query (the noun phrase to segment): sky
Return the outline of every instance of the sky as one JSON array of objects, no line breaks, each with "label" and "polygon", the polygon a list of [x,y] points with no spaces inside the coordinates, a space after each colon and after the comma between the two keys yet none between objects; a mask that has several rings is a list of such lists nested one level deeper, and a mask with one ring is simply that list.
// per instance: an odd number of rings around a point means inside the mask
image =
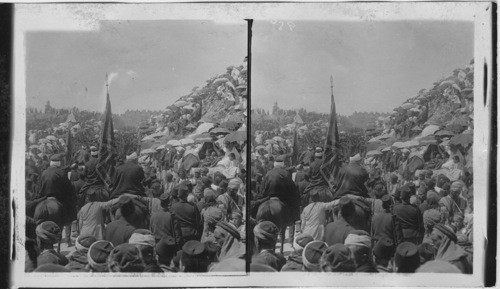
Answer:
[{"label": "sky", "polygon": [[444,21],[394,21],[390,22],[374,21],[341,22],[327,21],[296,21],[284,22],[283,26],[266,21],[255,21],[253,27],[252,50],[252,107],[270,110],[275,100],[280,108],[291,109],[305,108],[310,111],[329,112],[330,106],[330,74],[334,79],[334,93],[337,112],[342,115],[349,115],[356,111],[379,112],[389,112],[404,102],[407,98],[414,97],[420,89],[433,87],[432,83],[450,75],[455,68],[465,68],[473,57],[474,35],[474,22]]},{"label": "sky", "polygon": [[82,110],[104,111],[105,103],[105,77],[108,72],[110,76],[110,95],[113,113],[122,113],[129,109],[140,109],[163,110],[180,97],[189,93],[193,87],[204,85],[206,80],[214,76],[225,73],[227,66],[241,65],[247,53],[247,24],[242,19],[241,24],[194,20],[183,21],[177,20],[156,20],[154,21],[102,21],[99,30],[88,32],[47,31],[27,32],[25,37],[26,57],[26,91],[28,107],[43,108],[48,100],[55,108],[67,108],[76,107]]}]

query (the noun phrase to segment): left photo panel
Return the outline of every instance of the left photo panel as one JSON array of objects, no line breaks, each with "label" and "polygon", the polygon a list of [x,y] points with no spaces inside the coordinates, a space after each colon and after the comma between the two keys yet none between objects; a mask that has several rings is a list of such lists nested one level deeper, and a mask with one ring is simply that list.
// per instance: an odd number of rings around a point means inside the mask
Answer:
[{"label": "left photo panel", "polygon": [[12,196],[15,202],[14,245],[21,272],[26,276],[40,272],[78,272],[78,276],[105,274],[111,272],[173,274],[181,275],[187,273],[244,275],[246,266],[245,216],[247,129],[247,22],[243,20],[226,21],[198,17],[158,16],[156,5],[98,5],[15,5],[14,69],[15,73],[14,121],[12,165]]}]

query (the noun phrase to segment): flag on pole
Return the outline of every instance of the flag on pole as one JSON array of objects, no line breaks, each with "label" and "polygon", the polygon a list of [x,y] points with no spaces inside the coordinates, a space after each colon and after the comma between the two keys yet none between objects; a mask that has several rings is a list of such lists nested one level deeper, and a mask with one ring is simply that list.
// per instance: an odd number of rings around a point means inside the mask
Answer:
[{"label": "flag on pole", "polygon": [[108,76],[106,74],[106,79],[107,95],[105,112],[104,117],[104,122],[102,130],[102,135],[100,141],[100,145],[98,159],[96,167],[96,171],[99,176],[103,181],[108,190],[111,186],[111,179],[114,173],[115,165],[115,161],[117,154],[116,142],[115,142],[112,116],[110,99],[109,94]]},{"label": "flag on pole", "polygon": [[68,129],[67,133],[66,148],[66,157],[65,155],[67,165],[71,165],[73,154],[73,149],[72,138],[71,129]]},{"label": "flag on pole", "polygon": [[336,114],[336,109],[333,91],[333,75],[330,79],[331,83],[331,107],[329,123],[326,140],[324,147],[323,163],[320,170],[322,174],[325,179],[329,184],[331,188],[334,186],[333,179],[336,174],[340,168],[339,151],[340,145],[337,121]]},{"label": "flag on pole", "polygon": [[292,151],[293,149],[292,155],[291,162],[292,160],[292,165],[297,165],[299,161],[298,158],[299,150],[297,132],[296,125],[295,125],[293,138]]}]

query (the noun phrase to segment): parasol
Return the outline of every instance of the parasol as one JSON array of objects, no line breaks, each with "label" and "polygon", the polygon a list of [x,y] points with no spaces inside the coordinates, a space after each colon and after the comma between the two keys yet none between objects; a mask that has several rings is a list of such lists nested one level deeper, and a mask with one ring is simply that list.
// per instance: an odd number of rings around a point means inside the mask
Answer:
[{"label": "parasol", "polygon": [[148,154],[157,152],[153,149],[149,148],[150,149],[145,149],[140,152],[140,154]]},{"label": "parasol", "polygon": [[225,128],[229,130],[235,130],[238,126],[236,122],[232,121],[228,121],[221,123],[219,126],[219,128]]},{"label": "parasol", "polygon": [[366,156],[371,156],[382,155],[382,152],[381,152],[377,150],[374,150],[367,152]]},{"label": "parasol", "polygon": [[279,136],[275,136],[274,138],[273,136],[273,140],[280,142],[278,141],[284,141],[284,139],[283,138]]},{"label": "parasol", "polygon": [[421,135],[424,137],[429,135],[433,135],[436,131],[438,131],[440,127],[436,125],[431,125],[433,124],[429,125],[423,129]]},{"label": "parasol", "polygon": [[177,147],[175,146],[180,146],[182,145],[180,141],[178,140],[171,140],[169,141],[165,144],[172,146]]},{"label": "parasol", "polygon": [[260,145],[256,147],[255,150],[257,150],[264,149],[265,151],[266,147],[262,145]]},{"label": "parasol", "polygon": [[55,136],[51,135],[50,135],[46,137],[47,140],[56,141],[57,141],[57,138]]},{"label": "parasol", "polygon": [[418,146],[420,145],[418,141],[417,141],[411,140],[413,141],[408,141],[404,142],[400,148],[409,148],[413,147]]},{"label": "parasol", "polygon": [[194,142],[194,140],[189,138],[185,138],[180,140],[181,145],[193,144]]},{"label": "parasol", "polygon": [[164,144],[161,145],[157,147],[156,146],[156,150],[160,150],[165,149],[166,145]]},{"label": "parasol", "polygon": [[272,139],[269,139],[264,142],[267,144],[277,144],[277,142],[276,141]]},{"label": "parasol", "polygon": [[451,138],[449,142],[450,145],[465,145],[472,144],[473,142],[473,135],[471,134],[459,134],[461,135],[457,135]]},{"label": "parasol", "polygon": [[212,129],[210,132],[212,134],[228,134],[231,132],[228,129],[219,127],[219,128]]},{"label": "parasol", "polygon": [[182,101],[178,101],[174,103],[174,106],[178,107],[182,107],[188,104],[188,102],[184,101],[180,100]]},{"label": "parasol", "polygon": [[229,134],[225,137],[225,141],[228,142],[246,141],[247,139],[247,131],[236,131]]},{"label": "parasol", "polygon": [[440,130],[436,132],[433,134],[436,136],[454,136],[455,134],[455,133],[445,130]]}]

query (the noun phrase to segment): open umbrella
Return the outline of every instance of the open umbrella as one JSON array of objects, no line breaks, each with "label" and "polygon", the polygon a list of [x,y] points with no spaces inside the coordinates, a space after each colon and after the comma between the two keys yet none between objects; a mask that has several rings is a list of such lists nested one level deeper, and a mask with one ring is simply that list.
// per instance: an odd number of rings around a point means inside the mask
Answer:
[{"label": "open umbrella", "polygon": [[166,145],[168,145],[176,147],[176,146],[180,146],[182,145],[180,141],[178,140],[171,140],[166,143]]},{"label": "open umbrella", "polygon": [[193,144],[194,142],[194,140],[189,138],[185,138],[180,140],[181,145]]},{"label": "open umbrella", "polygon": [[405,103],[401,106],[402,108],[407,110],[415,107],[415,104],[409,103]]},{"label": "open umbrella", "polygon": [[279,141],[284,141],[284,139],[283,138],[279,136],[277,136],[273,137],[274,140]]},{"label": "open umbrella", "polygon": [[215,79],[213,82],[214,86],[215,85],[228,82],[229,80],[226,78],[217,78],[219,79]]},{"label": "open umbrella", "polygon": [[51,135],[50,135],[45,138],[52,141],[57,141],[57,138],[55,136]]},{"label": "open umbrella", "polygon": [[196,129],[196,126],[190,123],[190,124],[187,125],[186,128],[191,129]]},{"label": "open umbrella", "polygon": [[422,128],[418,127],[420,126],[416,126],[412,128],[411,131],[422,131]]},{"label": "open umbrella", "polygon": [[437,141],[433,135],[429,135],[429,136],[424,137],[420,139],[419,138],[419,143],[422,145],[436,144],[437,142]]},{"label": "open umbrella", "polygon": [[392,144],[392,147],[398,148],[402,148],[404,145],[404,143],[402,142],[396,142]]},{"label": "open umbrella", "polygon": [[227,128],[223,128],[220,127],[218,128],[213,129],[209,132],[212,134],[229,134],[230,132]]},{"label": "open umbrella", "polygon": [[218,126],[221,128],[225,128],[229,130],[235,130],[238,126],[236,122],[232,121],[227,121],[222,123]]},{"label": "open umbrella", "polygon": [[418,146],[420,145],[418,141],[410,140],[412,141],[407,141],[402,144],[401,148],[409,148],[413,147]]},{"label": "open umbrella", "polygon": [[445,129],[452,132],[457,133],[458,133],[462,132],[465,128],[466,127],[458,124],[451,124],[447,126],[446,125]]},{"label": "open umbrella", "polygon": [[178,101],[174,103],[174,106],[178,107],[182,107],[188,104],[188,102],[180,100],[181,101]]},{"label": "open umbrella", "polygon": [[145,149],[140,152],[140,154],[148,154],[157,152],[153,149],[149,148],[150,149]]},{"label": "open umbrella", "polygon": [[30,144],[29,149],[35,149],[33,148],[39,149],[39,145],[31,145]]},{"label": "open umbrella", "polygon": [[269,139],[265,141],[265,144],[277,144],[277,142],[273,139]]},{"label": "open umbrella", "polygon": [[436,136],[454,136],[455,134],[455,133],[445,130],[440,130],[436,132],[433,134]]},{"label": "open umbrella", "polygon": [[386,152],[391,150],[391,147],[387,147],[381,150],[382,152]]},{"label": "open umbrella", "polygon": [[473,142],[473,135],[471,134],[459,134],[461,135],[457,135],[451,138],[449,142],[450,145],[465,145],[472,144]]},{"label": "open umbrella", "polygon": [[382,152],[377,150],[373,150],[368,152],[367,151],[366,156],[371,156],[382,155]]},{"label": "open umbrella", "polygon": [[423,129],[421,135],[424,137],[429,135],[433,135],[436,131],[438,131],[440,127],[437,125],[431,125],[433,124],[429,125]]},{"label": "open umbrella", "polygon": [[256,147],[255,150],[257,150],[264,149],[265,151],[266,147],[262,145],[260,145]]},{"label": "open umbrella", "polygon": [[225,137],[225,141],[229,142],[246,141],[247,139],[247,131],[236,131],[229,134]]},{"label": "open umbrella", "polygon": [[40,139],[39,138],[39,143],[50,143],[50,141],[44,138]]},{"label": "open umbrella", "polygon": [[159,145],[158,147],[156,147],[157,152],[159,150],[165,149],[166,145],[165,144],[161,144],[163,145]]}]

